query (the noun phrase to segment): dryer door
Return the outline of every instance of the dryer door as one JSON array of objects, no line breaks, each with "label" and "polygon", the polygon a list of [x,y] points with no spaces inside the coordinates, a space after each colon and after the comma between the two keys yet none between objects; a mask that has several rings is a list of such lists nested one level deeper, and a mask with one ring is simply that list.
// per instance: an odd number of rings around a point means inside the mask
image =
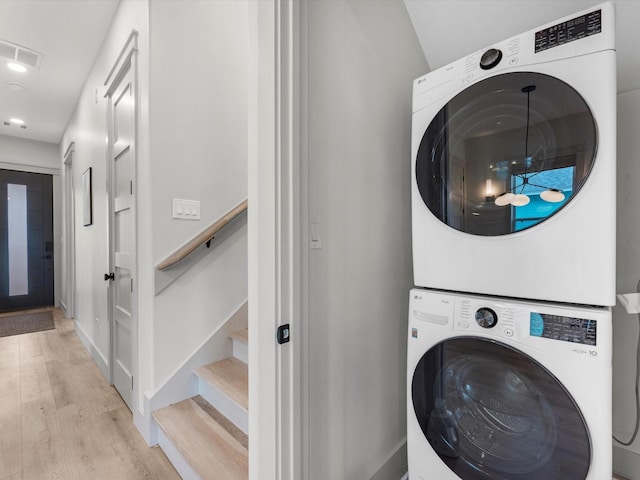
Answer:
[{"label": "dryer door", "polygon": [[581,412],[570,394],[550,372],[532,358],[505,344],[476,337],[460,337],[441,342],[428,351],[418,363],[412,380],[412,401],[417,420],[428,442],[444,463],[463,480],[489,479],[496,480],[582,480],[586,478],[591,461],[591,445],[588,430]]},{"label": "dryer door", "polygon": [[530,72],[517,72],[494,76],[472,85],[451,99],[434,117],[423,136],[414,162],[417,187],[424,202],[433,215],[448,226],[469,234],[488,236],[511,234],[537,225],[552,216],[578,193],[591,171],[596,152],[596,125],[591,111],[582,96],[571,86],[552,76]]}]

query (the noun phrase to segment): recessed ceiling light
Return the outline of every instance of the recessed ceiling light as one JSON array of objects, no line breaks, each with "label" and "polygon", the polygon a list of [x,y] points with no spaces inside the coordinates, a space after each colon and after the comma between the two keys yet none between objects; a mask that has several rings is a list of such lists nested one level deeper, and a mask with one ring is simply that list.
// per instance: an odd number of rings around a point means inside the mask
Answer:
[{"label": "recessed ceiling light", "polygon": [[7,67],[12,70],[18,72],[23,73],[27,71],[26,67],[17,63],[9,62],[8,64],[7,62]]},{"label": "recessed ceiling light", "polygon": [[16,118],[10,118],[10,122],[15,124],[22,125],[24,124],[24,120]]}]

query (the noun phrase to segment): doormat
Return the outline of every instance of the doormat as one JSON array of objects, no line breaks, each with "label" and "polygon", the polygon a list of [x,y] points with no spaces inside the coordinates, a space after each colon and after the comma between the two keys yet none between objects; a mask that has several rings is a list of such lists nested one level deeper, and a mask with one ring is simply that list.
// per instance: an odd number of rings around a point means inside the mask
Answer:
[{"label": "doormat", "polygon": [[0,337],[4,337],[53,329],[55,328],[52,311],[16,314],[8,316],[0,317]]}]

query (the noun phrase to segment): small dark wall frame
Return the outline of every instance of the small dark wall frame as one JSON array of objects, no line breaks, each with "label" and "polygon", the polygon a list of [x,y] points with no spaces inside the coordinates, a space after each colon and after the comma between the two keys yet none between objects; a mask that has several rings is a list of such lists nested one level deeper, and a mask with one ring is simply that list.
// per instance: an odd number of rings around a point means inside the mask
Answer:
[{"label": "small dark wall frame", "polygon": [[82,178],[83,184],[83,225],[86,226],[92,225],[93,221],[92,210],[93,205],[92,192],[92,167],[88,167],[83,174]]}]

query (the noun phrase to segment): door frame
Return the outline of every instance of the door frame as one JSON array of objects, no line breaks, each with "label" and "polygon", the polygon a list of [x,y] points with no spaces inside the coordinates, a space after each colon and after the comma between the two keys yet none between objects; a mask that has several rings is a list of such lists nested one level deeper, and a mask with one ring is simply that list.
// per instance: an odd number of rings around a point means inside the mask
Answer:
[{"label": "door frame", "polygon": [[[132,190],[131,223],[133,227],[131,248],[132,252],[131,267],[132,288],[131,297],[131,364],[132,386],[132,407],[138,409],[138,393],[139,383],[134,380],[138,378],[138,305],[137,260],[138,256],[137,243],[137,203],[136,199],[137,191],[137,178],[138,108],[138,71],[137,67],[138,43],[138,31],[132,30],[125,44],[112,67],[104,83],[106,90],[104,96],[107,103],[107,133],[108,137],[106,153],[107,193],[109,210],[108,219],[108,232],[109,272],[113,272],[115,263],[114,254],[115,239],[114,188],[113,149],[111,140],[113,136],[113,95],[125,74],[131,71],[132,85],[132,91],[134,98],[134,137],[132,149],[132,153],[134,160],[134,167],[132,171]],[[107,290],[107,308],[110,328],[109,333],[109,381],[112,385],[114,381],[115,337],[115,324],[113,308],[114,295],[112,283],[111,281]]]},{"label": "door frame", "polygon": [[65,242],[64,247],[64,273],[65,277],[63,283],[65,290],[64,300],[61,297],[61,303],[67,318],[74,318],[75,314],[76,273],[75,262],[75,193],[73,171],[73,156],[75,149],[75,142],[71,142],[63,157],[64,171],[64,237]]},{"label": "door frame", "polygon": [[[304,7],[299,0],[263,0],[249,3],[249,46],[250,72],[248,152],[249,160],[248,258],[249,270],[249,425],[252,447],[249,451],[249,480],[292,480],[308,478],[304,429],[306,424],[305,387],[309,375],[304,375],[306,359],[305,296],[308,275],[304,251],[306,198],[304,162],[301,158],[301,133],[306,127],[300,125],[302,100],[301,63],[301,23]],[[286,324],[290,325],[290,342],[278,346],[275,339],[277,327]]]}]

